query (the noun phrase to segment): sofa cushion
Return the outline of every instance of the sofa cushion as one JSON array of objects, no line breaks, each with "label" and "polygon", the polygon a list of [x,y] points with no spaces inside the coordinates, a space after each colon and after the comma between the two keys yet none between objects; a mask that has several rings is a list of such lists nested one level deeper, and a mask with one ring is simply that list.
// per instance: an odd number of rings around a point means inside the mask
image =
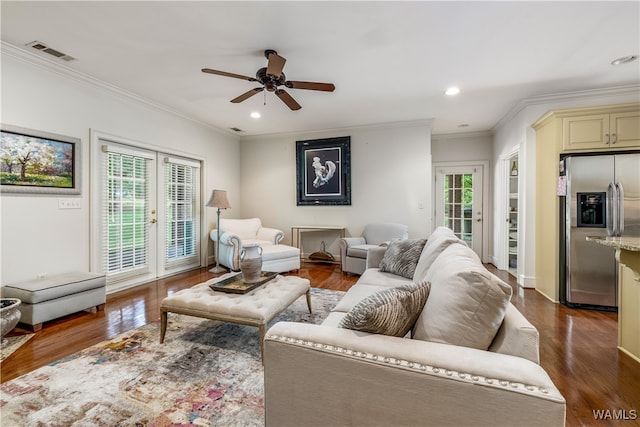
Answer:
[{"label": "sofa cushion", "polygon": [[412,282],[412,280],[395,274],[381,271],[379,268],[368,268],[361,276],[356,286],[365,285],[380,286],[389,288],[390,287],[397,287]]},{"label": "sofa cushion", "polygon": [[409,279],[413,278],[415,269],[426,242],[426,239],[411,239],[403,240],[395,239],[390,242],[388,247],[380,264],[380,271],[396,274]]},{"label": "sofa cushion", "polygon": [[346,312],[335,312],[336,311],[329,313],[329,314],[322,323],[323,326],[328,326],[336,328],[338,328],[341,321],[347,314]]},{"label": "sofa cushion", "polygon": [[511,287],[485,269],[474,252],[465,245],[453,244],[446,248],[432,265],[425,279],[432,283],[429,298],[413,329],[413,338],[487,350],[494,338],[503,320],[512,292]]},{"label": "sofa cushion", "polygon": [[460,243],[464,244],[464,242],[455,235],[451,229],[442,226],[437,228],[429,237],[420,256],[412,278],[413,281],[420,281],[424,279],[430,267],[438,256],[450,245],[454,243]]},{"label": "sofa cushion", "polygon": [[[358,284],[351,287],[332,310],[332,312],[349,312],[360,302],[370,296],[380,291],[388,289],[390,287],[362,284]],[[403,285],[412,282],[402,282]]]},{"label": "sofa cushion", "polygon": [[371,333],[403,337],[409,332],[420,314],[429,294],[430,285],[426,282],[410,283],[397,288],[392,288],[377,292],[361,301],[353,307],[339,323],[339,327]]}]

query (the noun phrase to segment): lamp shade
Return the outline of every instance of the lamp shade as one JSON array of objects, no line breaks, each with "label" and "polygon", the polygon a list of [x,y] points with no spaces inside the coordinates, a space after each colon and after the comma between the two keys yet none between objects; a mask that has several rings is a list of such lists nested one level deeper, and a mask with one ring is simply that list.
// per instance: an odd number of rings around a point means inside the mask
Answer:
[{"label": "lamp shade", "polygon": [[224,190],[213,190],[211,197],[206,206],[218,208],[225,209],[231,208],[230,204],[227,198],[227,192]]}]

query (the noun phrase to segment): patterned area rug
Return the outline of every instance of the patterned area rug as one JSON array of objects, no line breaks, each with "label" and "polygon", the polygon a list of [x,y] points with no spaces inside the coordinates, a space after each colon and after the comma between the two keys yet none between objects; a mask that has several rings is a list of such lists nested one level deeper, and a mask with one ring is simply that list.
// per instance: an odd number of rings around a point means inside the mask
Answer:
[{"label": "patterned area rug", "polygon": [[[263,403],[264,385],[258,338],[258,328],[170,314],[164,345],[159,343],[159,325],[157,321],[86,349],[1,385],[0,390],[0,425],[5,426],[264,426]],[[304,295],[273,321],[287,320],[319,324],[345,293],[337,291],[312,289],[313,315],[308,313]]]},{"label": "patterned area rug", "polygon": [[22,335],[18,335],[4,338],[1,343],[0,362],[4,361],[8,357],[19,348],[36,335],[34,334],[26,334]]}]

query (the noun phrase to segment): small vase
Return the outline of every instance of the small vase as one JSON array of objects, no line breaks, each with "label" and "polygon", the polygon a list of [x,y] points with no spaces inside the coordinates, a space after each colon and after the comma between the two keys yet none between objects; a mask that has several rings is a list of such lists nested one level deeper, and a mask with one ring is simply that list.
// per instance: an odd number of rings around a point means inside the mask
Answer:
[{"label": "small vase", "polygon": [[242,272],[244,283],[254,283],[260,280],[262,265],[262,249],[258,244],[244,245],[240,253],[240,268]]},{"label": "small vase", "polygon": [[1,322],[0,327],[1,336],[2,338],[16,326],[19,321],[21,317],[21,313],[18,309],[18,307],[21,303],[21,300],[13,298],[1,298],[0,318]]}]

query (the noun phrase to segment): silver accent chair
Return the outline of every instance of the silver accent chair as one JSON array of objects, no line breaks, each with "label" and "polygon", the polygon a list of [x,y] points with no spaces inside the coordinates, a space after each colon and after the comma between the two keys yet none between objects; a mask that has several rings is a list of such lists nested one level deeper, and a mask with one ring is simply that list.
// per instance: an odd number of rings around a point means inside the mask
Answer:
[{"label": "silver accent chair", "polygon": [[365,226],[361,237],[349,237],[341,238],[339,242],[340,248],[342,269],[343,273],[351,273],[360,275],[365,271],[367,254],[370,248],[388,244],[393,239],[408,239],[408,226],[403,224],[395,223],[373,223]]}]

